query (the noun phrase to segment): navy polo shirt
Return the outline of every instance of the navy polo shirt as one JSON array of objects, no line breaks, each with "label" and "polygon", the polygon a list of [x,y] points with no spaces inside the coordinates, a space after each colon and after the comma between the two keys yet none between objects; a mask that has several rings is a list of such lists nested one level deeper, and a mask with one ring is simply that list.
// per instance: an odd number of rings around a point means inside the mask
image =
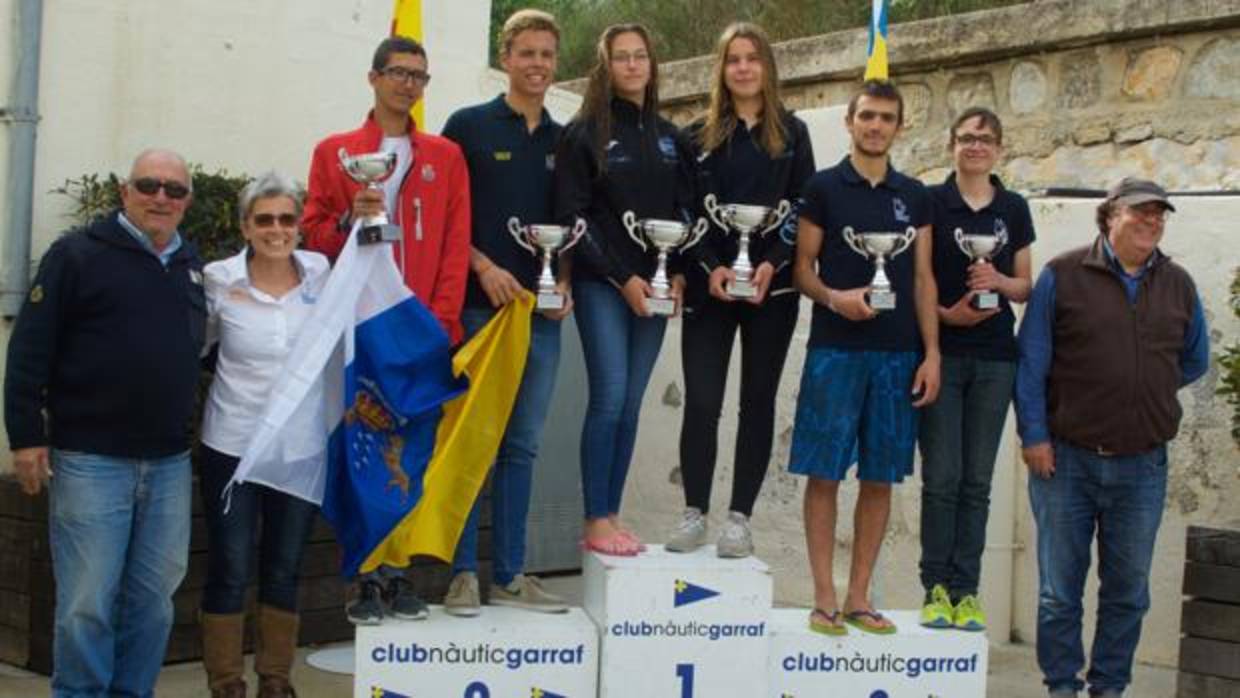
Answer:
[{"label": "navy polo shirt", "polygon": [[[854,251],[844,239],[842,230],[849,225],[856,231],[891,232],[930,225],[932,218],[932,204],[924,184],[889,167],[883,181],[874,187],[856,171],[847,156],[835,166],[816,173],[806,185],[799,214],[823,229],[823,240],[818,259],[819,278],[830,288],[844,290],[870,285],[875,272],[875,262]],[[916,351],[921,349],[915,310],[914,277],[915,242],[893,259],[888,259],[885,269],[897,297],[897,308],[880,312],[871,320],[852,321],[819,304],[814,305],[809,346],[855,350]]]},{"label": "navy polo shirt", "polygon": [[[523,225],[554,223],[552,210],[554,154],[561,127],[544,109],[539,126],[531,133],[527,128],[524,115],[513,110],[501,94],[489,102],[460,109],[452,114],[445,125],[442,135],[460,145],[466,160],[470,178],[472,225],[471,244],[502,268],[513,274],[524,287],[534,290],[542,260],[517,244],[507,229],[507,220],[515,215]],[[471,270],[467,284],[465,306],[490,309],[491,305]]]},{"label": "navy polo shirt", "polygon": [[[1028,205],[1023,197],[1004,188],[1000,179],[992,174],[990,179],[996,190],[992,202],[976,212],[962,199],[953,172],[944,183],[929,188],[934,204],[934,234],[933,261],[940,306],[949,307],[957,303],[967,291],[967,270],[972,259],[961,251],[954,237],[954,231],[959,228],[966,234],[996,234],[1001,230],[1006,232],[1008,242],[991,261],[999,272],[1009,276],[1013,275],[1015,253],[1029,246],[1036,238]],[[1000,312],[973,327],[956,327],[940,323],[940,345],[942,354],[990,360],[1016,361],[1020,356],[1014,335],[1015,316],[1008,299],[1000,294]]]}]

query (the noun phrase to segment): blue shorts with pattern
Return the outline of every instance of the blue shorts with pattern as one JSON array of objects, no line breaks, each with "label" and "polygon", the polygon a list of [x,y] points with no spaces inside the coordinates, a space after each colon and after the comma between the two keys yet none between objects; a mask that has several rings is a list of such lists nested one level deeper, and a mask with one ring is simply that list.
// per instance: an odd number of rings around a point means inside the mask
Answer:
[{"label": "blue shorts with pattern", "polygon": [[912,474],[918,423],[918,414],[911,395],[913,381],[920,358],[918,352],[848,350],[829,348],[813,348],[807,354],[798,398],[789,465],[789,472],[827,480],[842,481],[853,463],[858,463],[858,480],[897,483]]}]

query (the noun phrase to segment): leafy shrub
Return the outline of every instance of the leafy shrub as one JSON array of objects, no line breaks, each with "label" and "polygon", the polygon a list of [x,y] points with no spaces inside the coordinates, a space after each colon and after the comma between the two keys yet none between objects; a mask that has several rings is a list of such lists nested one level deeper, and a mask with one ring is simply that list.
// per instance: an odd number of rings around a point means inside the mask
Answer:
[{"label": "leafy shrub", "polygon": [[[1223,370],[1221,386],[1218,390],[1218,394],[1225,396],[1232,409],[1232,437],[1240,446],[1240,340],[1225,348],[1223,353],[1218,357],[1219,363]],[[1230,289],[1230,305],[1233,313],[1240,319],[1240,268],[1237,268]]]}]

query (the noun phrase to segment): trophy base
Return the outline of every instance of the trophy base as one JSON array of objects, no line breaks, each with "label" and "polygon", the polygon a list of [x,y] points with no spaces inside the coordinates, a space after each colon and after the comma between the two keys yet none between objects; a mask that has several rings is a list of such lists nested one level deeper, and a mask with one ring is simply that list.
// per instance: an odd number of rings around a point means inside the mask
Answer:
[{"label": "trophy base", "polygon": [[402,231],[400,227],[389,223],[383,223],[381,224],[365,225],[358,231],[358,243],[364,245],[391,242],[399,242],[402,238]]},{"label": "trophy base", "polygon": [[975,295],[969,304],[976,310],[982,311],[999,308],[999,295],[995,292],[982,292]]},{"label": "trophy base", "polygon": [[896,297],[896,293],[892,291],[871,291],[865,295],[867,303],[874,311],[883,311],[895,309],[897,304]]},{"label": "trophy base", "polygon": [[757,296],[757,288],[753,283],[747,280],[736,280],[727,287],[727,291],[730,296],[734,298],[751,298]]},{"label": "trophy base", "polygon": [[543,292],[537,293],[535,308],[540,311],[545,310],[562,310],[565,304],[565,299],[563,295],[553,292],[549,293]]},{"label": "trophy base", "polygon": [[646,298],[646,305],[647,309],[652,315],[659,316],[670,316],[674,314],[675,310],[675,300],[670,298]]}]

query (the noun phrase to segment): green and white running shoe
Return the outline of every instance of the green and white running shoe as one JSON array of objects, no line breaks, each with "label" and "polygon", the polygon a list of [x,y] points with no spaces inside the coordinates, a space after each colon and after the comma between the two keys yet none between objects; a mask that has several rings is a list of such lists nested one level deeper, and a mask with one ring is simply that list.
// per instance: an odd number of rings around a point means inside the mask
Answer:
[{"label": "green and white running shoe", "polygon": [[955,607],[954,626],[959,629],[969,631],[983,631],[986,627],[986,617],[977,597],[973,595],[965,595]]},{"label": "green and white running shoe", "polygon": [[953,624],[954,610],[948,592],[942,584],[937,584],[931,590],[930,599],[921,609],[919,624],[925,627],[937,629],[951,628]]}]

